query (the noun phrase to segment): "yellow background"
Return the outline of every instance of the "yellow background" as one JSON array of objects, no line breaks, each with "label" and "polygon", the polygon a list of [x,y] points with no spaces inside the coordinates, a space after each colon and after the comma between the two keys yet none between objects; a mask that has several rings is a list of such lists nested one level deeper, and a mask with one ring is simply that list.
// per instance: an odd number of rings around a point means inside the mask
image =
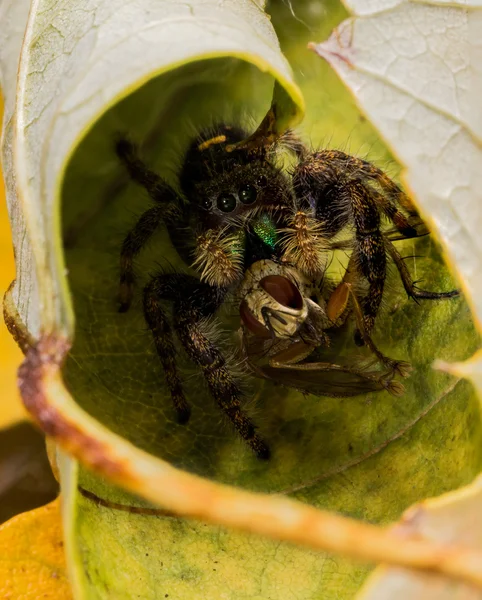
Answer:
[{"label": "yellow background", "polygon": [[[8,426],[26,415],[21,403],[16,384],[16,374],[18,366],[22,359],[22,355],[6,328],[2,317],[0,321],[0,427]],[[2,175],[0,169],[0,292],[2,300],[5,292],[15,276],[15,271],[13,253]],[[3,112],[3,105],[0,97],[0,116]]]}]

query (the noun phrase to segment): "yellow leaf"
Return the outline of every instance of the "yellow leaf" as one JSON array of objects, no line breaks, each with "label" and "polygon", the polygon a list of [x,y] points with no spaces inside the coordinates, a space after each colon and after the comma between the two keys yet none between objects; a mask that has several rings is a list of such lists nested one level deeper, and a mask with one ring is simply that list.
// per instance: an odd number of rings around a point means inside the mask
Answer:
[{"label": "yellow leaf", "polygon": [[[0,428],[8,426],[22,418],[26,418],[27,414],[21,403],[17,388],[16,377],[17,368],[21,361],[21,352],[8,332],[2,318],[0,321],[0,380],[1,384],[0,407]],[[0,169],[0,282],[0,292],[2,296],[15,276],[15,270],[10,228],[8,218],[2,174]],[[0,96],[0,120],[3,110],[3,102]]]},{"label": "yellow leaf", "polygon": [[68,600],[72,598],[66,572],[59,505],[59,500],[57,499],[51,503],[38,509],[18,515],[0,527],[0,598],[7,600]]}]

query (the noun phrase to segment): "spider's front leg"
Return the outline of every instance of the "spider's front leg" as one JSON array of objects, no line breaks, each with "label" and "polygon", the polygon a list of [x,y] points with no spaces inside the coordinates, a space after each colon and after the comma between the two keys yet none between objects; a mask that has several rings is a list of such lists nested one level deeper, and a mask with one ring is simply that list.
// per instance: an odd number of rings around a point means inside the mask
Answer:
[{"label": "spider's front leg", "polygon": [[[382,300],[386,275],[387,250],[384,236],[381,231],[381,213],[391,220],[403,238],[414,237],[419,234],[411,222],[417,213],[402,190],[381,171],[367,162],[337,150],[325,150],[307,155],[296,167],[293,174],[293,183],[298,203],[316,225],[311,226],[319,245],[318,253],[323,255],[323,249],[335,248],[338,243],[331,240],[347,226],[354,226],[354,236],[351,244],[354,260],[353,279],[362,278],[368,282],[368,290],[360,300],[365,330],[368,334],[373,328]],[[364,345],[363,337],[358,330],[354,339],[358,345]],[[383,194],[373,187],[372,182],[379,185]],[[298,260],[296,265],[303,269],[302,261]],[[315,272],[309,270],[308,275],[314,276]],[[401,208],[409,213],[408,217],[402,212]]]},{"label": "spider's front leg", "polygon": [[164,223],[172,225],[181,220],[181,201],[173,189],[157,174],[148,168],[138,156],[137,147],[126,138],[118,138],[116,145],[116,153],[125,166],[132,179],[145,188],[151,199],[157,204],[145,212],[124,239],[121,249],[120,266],[119,312],[125,312],[129,309],[132,299],[135,281],[134,260],[138,253],[143,249],[159,226]]},{"label": "spider's front leg", "polygon": [[460,294],[459,290],[453,290],[446,292],[435,292],[419,289],[413,280],[403,258],[388,237],[386,236],[385,241],[388,252],[395,264],[399,273],[405,290],[408,296],[417,302],[422,299],[435,300],[458,297]]},{"label": "spider's front leg", "polygon": [[194,256],[192,267],[199,272],[201,280],[214,287],[227,287],[242,279],[243,273],[243,265],[242,242],[240,236],[236,234],[230,234],[227,229],[216,230],[210,229],[196,236]]},{"label": "spider's front leg", "polygon": [[192,362],[201,368],[208,387],[219,407],[226,415],[238,433],[256,454],[260,458],[267,459],[270,455],[269,447],[257,434],[254,425],[242,408],[242,390],[226,359],[209,334],[209,321],[224,299],[225,289],[213,287],[190,276],[181,274],[164,275],[153,278],[146,288],[144,296],[144,308],[146,319],[154,337],[158,354],[164,369],[176,411],[180,414],[189,409],[183,393],[179,374],[176,366],[175,351],[170,327],[161,305],[161,300],[171,300],[174,304],[174,316],[173,327],[182,345]]}]

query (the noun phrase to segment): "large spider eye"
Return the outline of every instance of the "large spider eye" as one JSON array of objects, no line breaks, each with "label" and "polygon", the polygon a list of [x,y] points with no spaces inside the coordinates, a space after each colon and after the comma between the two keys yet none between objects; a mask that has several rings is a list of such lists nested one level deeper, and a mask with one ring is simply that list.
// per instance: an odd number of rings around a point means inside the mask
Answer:
[{"label": "large spider eye", "polygon": [[249,204],[253,203],[256,199],[257,194],[256,190],[253,186],[249,184],[245,184],[240,188],[238,192],[239,198],[243,204]]},{"label": "large spider eye", "polygon": [[231,212],[235,209],[236,205],[236,198],[231,194],[223,194],[218,197],[217,202],[217,206],[221,211],[226,212]]}]

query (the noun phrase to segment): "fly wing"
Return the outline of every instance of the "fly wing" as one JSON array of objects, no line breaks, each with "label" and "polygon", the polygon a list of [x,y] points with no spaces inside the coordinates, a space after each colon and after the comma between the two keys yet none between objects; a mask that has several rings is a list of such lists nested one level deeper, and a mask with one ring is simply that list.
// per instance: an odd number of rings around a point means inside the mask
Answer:
[{"label": "fly wing", "polygon": [[263,376],[285,386],[318,396],[343,397],[354,396],[374,391],[380,391],[386,389],[390,390],[392,374],[384,374],[379,371],[354,372],[348,368],[333,365],[332,369],[325,366],[319,370],[314,369],[304,370],[303,364],[286,367],[281,366],[277,367],[266,365],[260,368]]},{"label": "fly wing", "polygon": [[244,337],[244,350],[248,363],[255,374],[259,377],[271,380],[287,387],[318,396],[347,397],[365,394],[369,392],[386,390],[396,396],[402,395],[404,391],[403,384],[393,380],[393,372],[385,372],[373,369],[373,361],[369,362],[360,356],[345,356],[339,348],[338,352],[333,348],[314,348],[300,341],[286,340],[264,340],[254,337]]}]

